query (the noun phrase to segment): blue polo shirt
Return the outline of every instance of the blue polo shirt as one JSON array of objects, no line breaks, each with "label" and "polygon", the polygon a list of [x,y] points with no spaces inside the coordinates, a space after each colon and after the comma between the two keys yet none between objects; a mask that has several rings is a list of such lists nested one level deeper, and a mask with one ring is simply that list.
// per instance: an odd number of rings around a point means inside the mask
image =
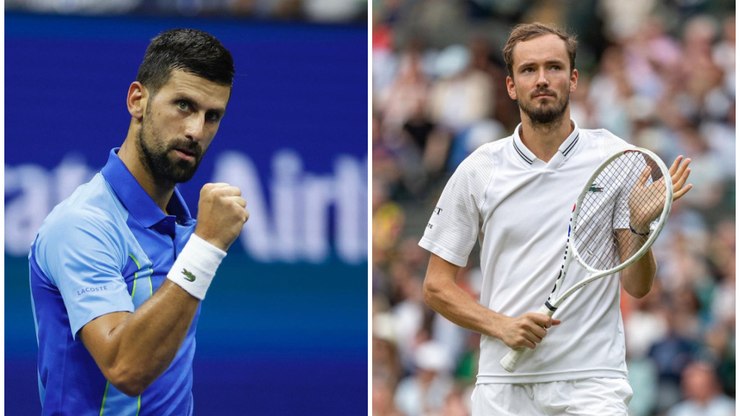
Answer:
[{"label": "blue polo shirt", "polygon": [[194,230],[195,223],[180,193],[176,189],[167,207],[168,216],[152,200],[117,156],[117,149],[112,149],[105,166],[91,181],[81,186],[68,198],[54,208],[42,225],[29,253],[30,283],[38,346],[38,379],[43,415],[192,415],[192,364],[195,348],[195,330],[200,312],[199,308],[182,346],[168,369],[138,397],[128,397],[108,382],[77,335],[81,328],[96,317],[119,311],[134,312],[161,286],[176,257]]}]

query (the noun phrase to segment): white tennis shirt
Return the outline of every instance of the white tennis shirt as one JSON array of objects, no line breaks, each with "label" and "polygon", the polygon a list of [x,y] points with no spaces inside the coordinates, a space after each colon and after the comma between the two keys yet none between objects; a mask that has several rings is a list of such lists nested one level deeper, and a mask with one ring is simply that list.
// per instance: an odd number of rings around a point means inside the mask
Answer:
[{"label": "white tennis shirt", "polygon": [[[539,309],[551,291],[562,262],[572,206],[592,172],[610,155],[631,146],[608,131],[581,129],[573,122],[575,128],[549,163],[539,160],[521,141],[518,127],[512,136],[481,146],[461,163],[448,182],[432,215],[419,245],[455,265],[465,266],[477,238],[481,245],[480,265],[483,276],[480,303],[494,311],[513,317]],[[626,377],[625,342],[619,303],[619,280],[608,276],[591,283],[562,304],[555,315],[563,323],[548,330],[548,334],[535,350],[528,350],[513,373],[507,373],[498,362],[508,351],[508,347],[497,338],[482,336],[477,383],[528,383],[596,377]],[[574,282],[585,277],[587,273],[573,260],[563,287],[567,288]]]}]

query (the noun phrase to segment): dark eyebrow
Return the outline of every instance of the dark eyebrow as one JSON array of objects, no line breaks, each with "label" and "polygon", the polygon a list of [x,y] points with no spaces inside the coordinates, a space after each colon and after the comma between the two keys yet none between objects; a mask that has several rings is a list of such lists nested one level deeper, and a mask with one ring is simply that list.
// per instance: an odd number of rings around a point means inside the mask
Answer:
[{"label": "dark eyebrow", "polygon": [[220,115],[221,117],[224,113],[225,115],[225,108],[209,108],[211,109],[207,109],[206,112],[216,113]]},{"label": "dark eyebrow", "polygon": [[195,107],[195,101],[191,98],[187,96],[183,95],[178,95],[174,97],[173,96],[172,102],[175,103],[181,102],[185,102],[194,107]]},{"label": "dark eyebrow", "polygon": [[[549,59],[551,60],[546,60],[543,65],[547,66],[551,65],[556,64],[556,65],[565,66],[566,62],[559,59]],[[537,62],[533,61],[526,61],[516,66],[515,69],[518,70],[524,69],[538,64]]]}]

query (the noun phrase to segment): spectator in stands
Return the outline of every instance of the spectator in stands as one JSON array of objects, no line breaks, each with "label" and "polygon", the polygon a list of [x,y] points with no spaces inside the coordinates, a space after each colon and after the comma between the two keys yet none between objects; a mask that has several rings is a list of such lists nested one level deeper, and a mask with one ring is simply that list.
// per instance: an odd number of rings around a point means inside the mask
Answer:
[{"label": "spectator in stands", "polygon": [[693,362],[686,367],[682,373],[681,385],[684,396],[684,400],[672,407],[668,412],[668,416],[731,416],[735,415],[735,401],[722,393],[714,369],[709,363],[703,362]]}]

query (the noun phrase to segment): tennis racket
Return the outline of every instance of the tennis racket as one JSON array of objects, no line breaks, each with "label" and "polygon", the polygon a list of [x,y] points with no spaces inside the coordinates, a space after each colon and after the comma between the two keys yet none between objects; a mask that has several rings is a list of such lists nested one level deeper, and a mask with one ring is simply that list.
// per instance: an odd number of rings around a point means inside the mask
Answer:
[{"label": "tennis racket", "polygon": [[[544,305],[536,312],[552,316],[565,300],[588,284],[600,278],[613,275],[634,263],[647,252],[660,233],[670,212],[673,198],[673,185],[668,169],[659,157],[650,151],[642,148],[630,148],[616,153],[605,160],[589,178],[574,204],[569,224],[563,263],[556,278],[553,290]],[[566,290],[561,289],[571,263],[574,258],[587,270],[587,277],[579,281]],[[503,368],[509,372],[513,372],[526,349],[512,349],[499,361]]]}]

